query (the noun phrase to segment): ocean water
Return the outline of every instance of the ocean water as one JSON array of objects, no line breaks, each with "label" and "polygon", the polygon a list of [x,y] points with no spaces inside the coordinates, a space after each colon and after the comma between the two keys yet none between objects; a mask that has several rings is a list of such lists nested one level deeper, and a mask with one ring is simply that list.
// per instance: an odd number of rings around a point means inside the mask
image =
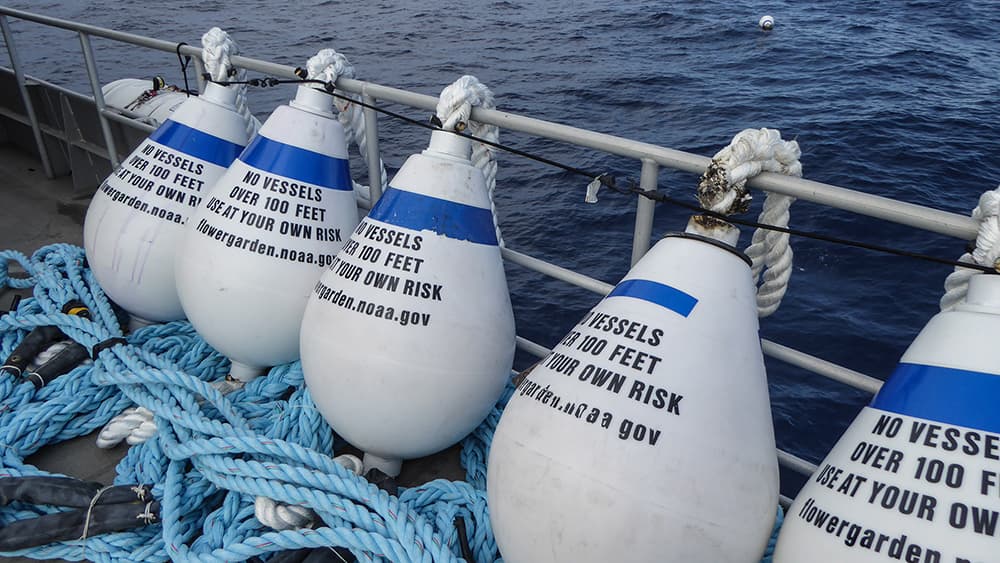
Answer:
[{"label": "ocean water", "polygon": [[[498,108],[711,156],[743,128],[773,127],[800,144],[805,178],[966,214],[982,193],[1000,182],[1000,63],[995,40],[1000,13],[991,2],[813,2],[773,1],[632,2],[574,1],[367,2],[240,0],[225,2],[20,0],[7,6],[196,45],[202,33],[215,24],[231,32],[247,56],[300,66],[319,49],[331,47],[349,56],[360,78],[433,95],[463,74],[474,74],[495,91]],[[911,340],[935,311],[949,267],[802,239],[793,239],[796,259],[789,292],[780,310],[761,324],[762,336],[883,379]],[[509,246],[613,283],[628,270],[635,201],[620,195],[603,194],[598,205],[583,204],[585,179],[501,152],[497,194],[500,220]],[[811,460],[820,460],[869,397],[777,361],[767,360],[778,445]],[[519,333],[551,346],[596,302],[598,296],[508,265]],[[963,254],[965,242],[799,202],[792,207],[792,227],[953,258]],[[23,60],[42,78],[80,88],[87,85],[75,35],[14,20],[12,24]],[[102,81],[161,74],[174,84],[182,81],[175,56],[95,40]],[[638,179],[639,163],[504,132],[501,141],[582,168]],[[382,116],[382,154],[391,170],[426,145],[427,132]],[[292,86],[253,91],[249,102],[261,118],[294,94]],[[673,195],[692,199],[698,177],[664,170],[659,186]],[[653,234],[683,229],[687,212],[660,205]],[[765,12],[776,17],[776,30],[764,34],[755,24]],[[755,212],[764,197],[755,192]]]}]

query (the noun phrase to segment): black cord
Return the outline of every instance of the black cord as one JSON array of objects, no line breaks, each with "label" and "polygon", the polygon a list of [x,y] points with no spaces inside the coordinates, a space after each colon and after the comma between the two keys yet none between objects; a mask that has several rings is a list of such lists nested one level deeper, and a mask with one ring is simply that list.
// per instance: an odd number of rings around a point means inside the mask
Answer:
[{"label": "black cord", "polygon": [[187,72],[191,59],[190,55],[183,56],[180,51],[182,46],[187,45],[184,41],[177,44],[175,49],[178,59],[183,77],[185,88],[185,93],[189,98],[191,94]]},{"label": "black cord", "polygon": [[[826,235],[818,233],[741,219],[715,212],[695,204],[688,203],[669,196],[657,190],[642,190],[633,179],[627,180],[628,188],[618,187],[615,176],[605,173],[600,174],[568,165],[503,144],[474,136],[466,132],[448,131],[462,137],[587,178],[599,181],[601,185],[617,193],[642,196],[660,203],[665,203],[728,222],[744,226],[780,232],[794,236],[848,246],[941,264],[977,270],[984,273],[998,273],[997,267],[942,258],[920,253],[859,241]],[[325,92],[333,96],[417,126],[436,131],[444,130],[439,119],[434,115],[429,121],[421,121],[357,99],[335,92],[333,83],[304,78],[304,72],[297,67],[296,75],[303,77],[301,80],[282,80],[271,77],[241,81],[212,81],[222,85],[245,84],[255,86],[274,86],[280,84],[298,84],[309,83],[322,85]],[[206,74],[206,80],[212,80]]]}]

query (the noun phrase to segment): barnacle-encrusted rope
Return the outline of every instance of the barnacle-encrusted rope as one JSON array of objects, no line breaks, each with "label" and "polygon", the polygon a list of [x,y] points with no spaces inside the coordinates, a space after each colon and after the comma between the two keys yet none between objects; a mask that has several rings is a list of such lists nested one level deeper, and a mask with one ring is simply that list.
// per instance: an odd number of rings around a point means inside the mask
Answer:
[{"label": "barnacle-encrusted rope", "polygon": [[[745,182],[763,171],[774,172],[799,177],[802,173],[799,148],[796,141],[783,141],[779,131],[763,128],[745,130],[736,135],[730,144],[717,153],[699,183],[697,196],[702,207],[727,215],[745,212],[748,208],[751,198]],[[756,229],[751,243],[745,251],[752,261],[752,272],[755,283],[761,279],[757,292],[758,315],[764,318],[777,310],[786,291],[792,268],[793,254],[787,233],[761,229]],[[787,228],[789,218],[789,209],[795,198],[785,195],[768,192],[758,222]]]}]

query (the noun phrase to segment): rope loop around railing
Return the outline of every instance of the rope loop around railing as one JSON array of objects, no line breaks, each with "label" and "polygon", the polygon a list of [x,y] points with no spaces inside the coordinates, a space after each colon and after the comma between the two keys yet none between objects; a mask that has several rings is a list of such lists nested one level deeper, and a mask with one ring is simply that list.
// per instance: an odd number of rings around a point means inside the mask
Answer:
[{"label": "rope loop around railing", "polygon": [[[236,41],[226,32],[218,27],[213,27],[202,36],[202,58],[206,72],[212,81],[223,81],[228,80],[241,81],[245,80],[246,70],[233,64],[232,57],[239,55],[240,51]],[[249,108],[247,98],[247,86],[243,84],[235,85],[236,91],[235,105],[238,112],[243,116],[246,123],[246,131],[250,137],[256,134],[261,124],[252,114]]]},{"label": "rope loop around railing", "polygon": [[[339,96],[333,98],[334,104],[338,111],[338,120],[344,128],[346,138],[356,144],[365,163],[369,164],[367,129],[365,125],[366,119],[361,105],[356,103],[359,99],[356,95],[339,92]],[[340,77],[351,79],[355,78],[356,70],[346,56],[332,49],[322,49],[307,61],[306,74],[303,78],[307,80],[318,80],[331,85],[335,84]],[[354,182],[355,195],[360,206],[368,208],[372,205],[370,187]],[[384,164],[379,157],[381,187],[383,194],[388,184],[388,179]]]},{"label": "rope loop around railing", "polygon": [[[1000,185],[997,188],[983,193],[980,197],[978,204],[971,213],[971,217],[978,222],[978,230],[974,248],[960,257],[959,261],[1000,269]],[[947,311],[964,302],[968,291],[969,280],[974,276],[984,273],[973,269],[956,266],[944,282],[945,293],[940,300],[940,311]]]},{"label": "rope loop around railing", "polygon": [[[801,177],[800,150],[796,141],[784,141],[777,129],[745,129],[734,137],[731,143],[716,153],[698,185],[697,196],[702,207],[726,215],[744,213],[749,207],[751,196],[746,185],[747,181],[763,171],[774,172],[797,177]],[[758,228],[745,252],[752,261],[752,276],[757,286],[757,307],[760,318],[768,316],[777,310],[786,291],[791,274],[793,254],[788,233]],[[790,215],[788,210],[796,198],[768,191],[758,222],[779,227],[787,227]]]},{"label": "rope loop around railing", "polygon": [[[486,109],[495,109],[495,100],[492,91],[474,76],[464,75],[441,91],[437,105],[435,117],[443,130],[462,133],[467,130],[472,137],[493,143],[499,142],[499,127],[470,120],[472,108],[479,107]],[[494,195],[496,186],[497,163],[494,146],[474,140],[471,158],[473,164],[483,172],[500,247],[504,247]]]}]

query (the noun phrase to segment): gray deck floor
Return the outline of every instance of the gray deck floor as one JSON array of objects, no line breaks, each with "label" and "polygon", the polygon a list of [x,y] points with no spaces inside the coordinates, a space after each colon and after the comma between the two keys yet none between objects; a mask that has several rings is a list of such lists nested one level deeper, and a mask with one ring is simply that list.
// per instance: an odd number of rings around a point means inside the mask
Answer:
[{"label": "gray deck floor", "polygon": [[[46,178],[38,162],[25,153],[5,145],[0,145],[0,250],[18,250],[28,255],[44,245],[59,242],[83,245],[83,220],[89,199],[73,195],[72,181],[67,177],[51,180]],[[112,483],[115,473],[115,466],[128,449],[124,444],[110,450],[102,450],[94,446],[96,434],[44,448],[27,460],[41,469],[108,484]],[[404,486],[414,486],[437,478],[464,479],[464,472],[459,463],[460,447],[456,446],[441,453],[417,460],[406,461],[397,482]],[[15,292],[8,290],[0,290],[0,310],[6,310]],[[18,269],[12,268],[11,273],[15,274]]]}]

